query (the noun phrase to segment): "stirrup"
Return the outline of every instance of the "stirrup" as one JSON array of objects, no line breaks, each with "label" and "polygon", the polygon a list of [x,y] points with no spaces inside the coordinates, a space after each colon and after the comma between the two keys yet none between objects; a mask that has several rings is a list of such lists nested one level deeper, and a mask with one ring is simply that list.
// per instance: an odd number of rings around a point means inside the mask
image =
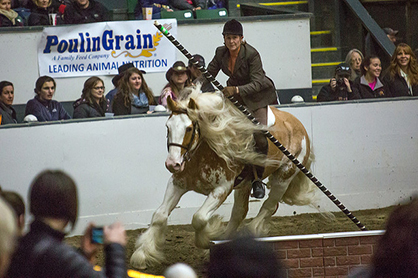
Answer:
[{"label": "stirrup", "polygon": [[265,183],[261,182],[263,181],[259,179],[256,179],[252,182],[252,186],[253,192],[252,196],[258,199],[260,199],[264,198],[265,194]]}]

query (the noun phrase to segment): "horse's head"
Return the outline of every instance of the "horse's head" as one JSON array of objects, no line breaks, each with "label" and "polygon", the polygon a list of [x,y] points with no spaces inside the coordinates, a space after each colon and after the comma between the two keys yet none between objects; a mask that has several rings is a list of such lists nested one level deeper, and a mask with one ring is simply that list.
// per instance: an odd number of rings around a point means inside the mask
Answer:
[{"label": "horse's head", "polygon": [[194,100],[190,98],[187,109],[179,107],[169,96],[167,102],[168,109],[172,111],[172,113],[166,123],[167,131],[167,140],[168,156],[165,163],[167,169],[172,173],[178,173],[184,170],[185,162],[191,159],[191,153],[197,146],[199,139],[199,129],[197,121],[192,121],[189,117],[188,110],[192,109],[193,110],[198,108]]}]

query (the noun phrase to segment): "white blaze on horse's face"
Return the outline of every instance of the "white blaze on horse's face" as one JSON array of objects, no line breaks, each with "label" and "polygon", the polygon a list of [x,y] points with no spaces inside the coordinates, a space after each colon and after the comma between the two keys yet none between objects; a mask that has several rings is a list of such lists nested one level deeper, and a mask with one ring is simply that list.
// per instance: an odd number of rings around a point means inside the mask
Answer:
[{"label": "white blaze on horse's face", "polygon": [[168,120],[166,124],[167,130],[167,135],[168,155],[165,164],[167,169],[172,173],[178,173],[184,171],[185,161],[184,154],[188,151],[187,147],[191,141],[195,131],[193,127],[193,123],[185,113],[179,114],[172,114]]}]

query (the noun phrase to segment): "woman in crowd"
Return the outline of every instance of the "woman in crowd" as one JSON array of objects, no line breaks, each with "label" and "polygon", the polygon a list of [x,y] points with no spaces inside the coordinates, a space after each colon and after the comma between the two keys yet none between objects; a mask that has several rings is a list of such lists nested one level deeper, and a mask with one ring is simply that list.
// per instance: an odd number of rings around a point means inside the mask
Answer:
[{"label": "woman in crowd", "polygon": [[134,67],[126,70],[123,75],[122,79],[118,82],[118,90],[112,102],[112,110],[115,116],[116,115],[143,114],[149,112],[149,104],[155,104],[153,94],[151,90],[148,86],[143,76],[143,72],[138,69]]},{"label": "woman in crowd", "polygon": [[12,191],[8,191],[2,190],[1,186],[0,189],[0,197],[2,197],[11,207],[15,213],[17,220],[18,235],[19,237],[23,235],[25,226],[25,205],[22,196],[16,192]]},{"label": "woman in crowd", "polygon": [[25,115],[34,115],[39,122],[48,121],[53,121],[60,120],[71,119],[70,115],[66,111],[62,105],[62,104],[52,99],[55,93],[56,88],[56,84],[55,80],[51,77],[47,76],[42,76],[37,79],[35,87],[35,91],[36,95],[33,99],[27,102],[25,111]]},{"label": "woman in crowd", "polygon": [[105,89],[103,80],[98,77],[94,76],[89,78],[85,81],[83,90],[81,98],[76,101],[73,105],[74,107],[73,118],[83,118],[104,117],[106,112],[109,110],[109,104],[108,100],[104,96],[104,89]]},{"label": "woman in crowd", "polygon": [[[225,22],[222,35],[223,35],[224,45],[217,48],[214,57],[208,66],[208,71],[212,76],[216,77],[220,70],[229,77],[227,84],[223,92],[226,97],[232,96],[248,108],[256,119],[263,125],[267,125],[267,106],[277,102],[275,88],[272,80],[266,76],[262,64],[261,57],[256,49],[244,41],[243,30],[241,23],[234,19]],[[264,186],[262,182],[264,167],[247,165],[235,181],[235,186],[247,177],[252,180],[253,196],[257,198],[263,198],[265,193]],[[261,154],[266,155],[268,150],[268,144],[266,136],[261,132],[254,133],[255,146],[255,150]]]},{"label": "woman in crowd", "polygon": [[373,55],[372,56],[366,57],[362,63],[361,68],[362,76],[357,78],[354,83],[354,87],[357,89],[360,94],[361,98],[377,98],[388,97],[390,96],[388,91],[380,80],[379,77],[382,70],[381,63],[380,59],[377,56]]},{"label": "woman in crowd", "polygon": [[180,94],[183,89],[191,85],[190,75],[190,71],[182,61],[176,61],[170,69],[166,73],[166,79],[168,82],[162,91],[158,101],[158,103],[167,108],[167,99],[169,96],[175,101],[180,98]]},{"label": "woman in crowd", "polygon": [[363,62],[364,58],[364,57],[361,51],[357,49],[351,49],[346,56],[345,63],[349,65],[350,65],[351,73],[349,80],[354,81],[357,77],[361,76],[361,63]]},{"label": "woman in crowd", "polygon": [[124,229],[120,223],[116,223],[103,227],[104,249],[106,254],[105,269],[102,273],[94,270],[90,262],[97,252],[99,246],[91,242],[91,232],[93,224],[89,225],[82,239],[80,252],[65,243],[64,238],[67,232],[73,229],[78,217],[78,197],[77,188],[72,178],[63,172],[46,170],[36,177],[29,190],[29,200],[30,212],[35,217],[30,226],[30,231],[20,239],[18,248],[13,257],[8,273],[7,278],[20,278],[24,277],[37,278],[46,277],[50,278],[67,277],[126,277],[125,256],[126,235]]},{"label": "woman in crowd", "polygon": [[57,14],[58,12],[52,5],[51,7],[52,1],[53,0],[33,0],[35,6],[31,11],[31,13],[28,19],[28,24],[29,26],[50,25],[54,25],[52,21],[53,20],[55,20],[51,17],[54,16],[51,14]]},{"label": "woman in crowd", "polygon": [[387,70],[383,79],[383,82],[389,91],[389,92],[392,97],[410,96],[418,96],[418,67],[416,55],[415,55],[410,46],[404,43],[400,43],[396,48],[392,57],[389,68]]},{"label": "woman in crowd", "polygon": [[23,22],[21,18],[19,17],[18,13],[11,9],[11,0],[0,0],[0,27],[6,27],[23,26]]},{"label": "woman in crowd", "polygon": [[0,116],[1,114],[0,121],[0,125],[17,123],[17,119],[15,110],[12,106],[14,98],[14,87],[12,83],[8,81],[1,81],[0,84]]}]

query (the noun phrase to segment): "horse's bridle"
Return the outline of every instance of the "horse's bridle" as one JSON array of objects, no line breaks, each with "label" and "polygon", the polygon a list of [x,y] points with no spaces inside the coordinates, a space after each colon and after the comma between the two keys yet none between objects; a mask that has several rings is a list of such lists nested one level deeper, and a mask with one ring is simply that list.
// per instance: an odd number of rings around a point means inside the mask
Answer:
[{"label": "horse's bridle", "polygon": [[[186,145],[185,145],[174,143],[169,142],[168,132],[167,135],[167,149],[168,151],[170,146],[174,146],[182,148],[186,150],[186,151],[183,156],[184,159],[183,162],[187,162],[190,161],[191,157],[191,148],[195,139],[196,135],[196,133],[200,136],[200,131],[199,126],[197,121],[192,121],[193,128],[192,132],[192,136],[188,144]],[[171,112],[179,114],[184,114],[188,115],[187,110],[185,109],[179,109]]]}]

